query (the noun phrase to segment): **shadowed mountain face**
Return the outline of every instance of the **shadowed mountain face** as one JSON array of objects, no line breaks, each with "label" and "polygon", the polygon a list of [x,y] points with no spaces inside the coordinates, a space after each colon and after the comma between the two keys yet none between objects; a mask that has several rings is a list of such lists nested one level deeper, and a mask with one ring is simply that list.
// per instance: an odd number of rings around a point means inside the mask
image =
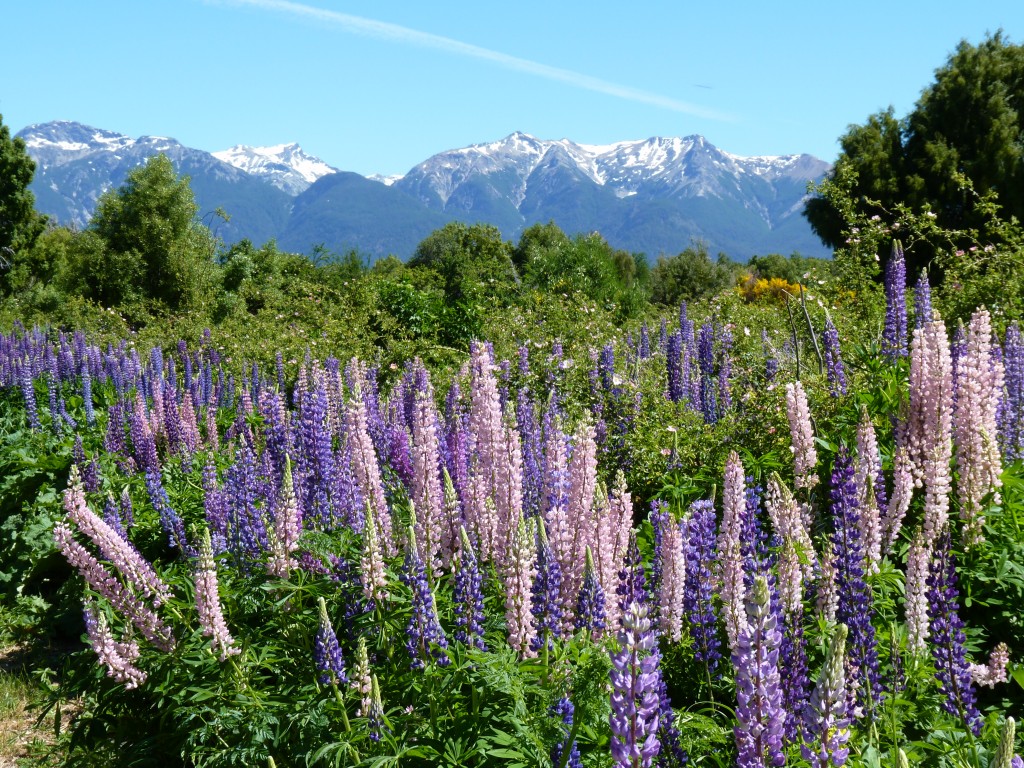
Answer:
[{"label": "shadowed mountain face", "polygon": [[[214,154],[190,148],[163,136],[133,138],[71,122],[56,122],[28,127],[19,133],[38,166],[33,186],[39,210],[63,224],[85,226],[101,193],[122,184],[129,170],[159,151],[167,154],[180,174],[189,175],[201,215],[227,243],[247,238],[258,244],[275,237],[283,248],[308,253],[317,243],[339,253],[352,248],[374,258],[392,253],[406,259],[426,235],[449,220],[491,223],[512,240],[529,224],[554,220],[567,234],[600,231],[613,246],[654,255],[679,252],[696,239],[705,240],[713,253],[723,251],[737,259],[772,252],[828,255],[800,213],[808,181],[819,180],[829,169],[828,164],[810,156],[737,157],[715,147],[699,136],[621,142],[601,146],[577,144],[569,140],[545,141],[518,132],[496,142],[443,152],[424,161],[399,179],[371,179],[337,170],[290,143],[265,148],[238,146]],[[219,207],[231,217],[226,223],[213,214]]]}]

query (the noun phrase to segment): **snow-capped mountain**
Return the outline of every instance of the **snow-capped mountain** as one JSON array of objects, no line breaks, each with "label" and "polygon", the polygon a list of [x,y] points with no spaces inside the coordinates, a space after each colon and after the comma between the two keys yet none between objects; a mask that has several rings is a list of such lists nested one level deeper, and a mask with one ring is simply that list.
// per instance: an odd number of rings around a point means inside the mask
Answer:
[{"label": "snow-capped mountain", "polygon": [[[700,136],[623,141],[605,145],[579,144],[567,139],[543,140],[518,131],[501,140],[438,153],[399,177],[362,176],[337,170],[293,144],[264,147],[238,146],[214,153],[188,148],[171,138],[148,136],[135,138],[67,121],[30,126],[19,132],[37,165],[33,187],[38,209],[60,223],[85,226],[102,192],[122,184],[129,170],[159,152],[167,154],[180,174],[189,176],[202,220],[216,224],[217,234],[229,243],[246,237],[258,245],[274,237],[283,248],[305,253],[320,242],[338,253],[354,247],[370,256],[410,255],[420,240],[447,221],[485,222],[497,226],[506,238],[514,239],[531,223],[554,221],[569,234],[599,231],[613,246],[650,255],[679,252],[697,238],[705,241],[712,252],[723,251],[738,260],[769,252],[827,254],[801,215],[807,182],[826,174],[829,164],[808,155],[741,157],[719,149]],[[231,216],[226,223],[212,215],[219,207]]]},{"label": "snow-capped mountain", "polygon": [[213,156],[252,175],[264,178],[277,188],[293,196],[300,194],[320,178],[338,171],[320,159],[306,154],[296,142],[266,147],[253,147],[242,145],[237,145],[227,150],[212,152]]}]

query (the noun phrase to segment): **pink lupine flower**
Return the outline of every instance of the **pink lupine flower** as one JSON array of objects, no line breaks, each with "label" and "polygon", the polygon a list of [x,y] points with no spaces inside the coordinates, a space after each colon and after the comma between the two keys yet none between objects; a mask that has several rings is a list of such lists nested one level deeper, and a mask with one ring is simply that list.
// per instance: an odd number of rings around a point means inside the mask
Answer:
[{"label": "pink lupine flower", "polygon": [[68,487],[64,493],[64,506],[69,518],[77,528],[94,542],[105,559],[112,563],[128,582],[145,597],[152,597],[154,605],[158,607],[171,597],[171,590],[139,552],[105,521],[88,507],[77,467],[72,466]]},{"label": "pink lupine flower", "polygon": [[90,642],[100,661],[107,669],[108,676],[125,685],[125,689],[133,689],[144,683],[147,678],[147,674],[133,664],[139,658],[140,652],[138,645],[135,641],[121,642],[115,640],[104,615],[91,599],[85,606],[84,615],[87,632]]},{"label": "pink lupine flower", "polygon": [[807,530],[804,525],[800,509],[792,494],[776,474],[769,479],[766,497],[766,505],[773,529],[783,541],[778,563],[778,587],[781,603],[786,616],[802,611],[804,578],[813,578],[817,557]]},{"label": "pink lupine flower", "polygon": [[887,553],[891,552],[902,527],[903,521],[911,503],[914,486],[913,468],[908,449],[897,439],[893,457],[893,488],[892,495],[886,508],[886,513],[882,520],[883,552]]},{"label": "pink lupine flower", "polygon": [[429,574],[433,575],[440,561],[449,562],[454,548],[455,542],[445,535],[443,487],[441,483],[439,445],[437,430],[438,419],[433,400],[433,390],[426,370],[416,378],[419,385],[415,394],[411,429],[413,470],[411,497],[417,511],[417,540]]},{"label": "pink lupine flower", "polygon": [[[569,465],[569,491],[568,522],[570,543],[567,560],[560,562],[562,573],[562,603],[568,607],[574,605],[582,585],[586,551],[595,542],[594,497],[597,484],[597,448],[595,440],[595,431],[592,425],[586,425],[577,432],[573,453]],[[562,615],[568,627],[571,623],[571,608]]]},{"label": "pink lupine flower", "polygon": [[363,593],[368,600],[380,600],[387,596],[387,581],[381,548],[379,543],[372,505],[368,501],[363,535],[363,548],[360,563],[360,574]]},{"label": "pink lupine flower", "polygon": [[356,659],[349,685],[360,695],[360,703],[357,709],[357,717],[368,717],[372,704],[372,685],[371,674],[365,638],[361,635],[358,642],[356,654]]},{"label": "pink lupine flower", "polygon": [[149,641],[159,649],[169,653],[174,649],[175,641],[170,627],[137,596],[121,584],[104,566],[73,538],[72,530],[63,523],[57,523],[54,528],[55,544],[71,565],[75,567],[93,590],[110,601],[114,608],[124,615],[142,634]]},{"label": "pink lupine flower", "polygon": [[[345,424],[347,436],[350,442],[352,470],[364,498],[372,509],[374,520],[377,526],[378,543],[384,555],[390,557],[397,553],[393,536],[391,515],[385,497],[377,456],[368,431],[366,408],[364,400],[357,391],[349,401],[345,411]],[[353,358],[353,366],[357,366],[359,362]]]},{"label": "pink lupine flower", "polygon": [[195,574],[195,592],[197,613],[203,636],[211,637],[214,651],[218,653],[219,660],[224,661],[228,656],[238,654],[241,650],[233,646],[234,642],[225,622],[219,596],[219,589],[216,565],[213,556],[209,530],[204,528],[200,544],[199,556]]},{"label": "pink lupine flower", "polygon": [[865,569],[867,574],[878,573],[882,552],[882,531],[881,512],[877,498],[876,484],[881,470],[881,461],[875,432],[866,408],[862,408],[861,416],[857,431],[857,452],[854,464],[854,481],[857,487],[857,499],[859,506],[859,526],[864,555]]},{"label": "pink lupine flower", "polygon": [[810,490],[818,483],[818,477],[815,471],[817,460],[812,424],[806,394],[800,382],[796,381],[786,385],[787,417],[789,422],[794,460],[795,488]]},{"label": "pink lupine flower", "polygon": [[680,642],[682,637],[682,623],[684,612],[684,593],[686,577],[684,539],[680,523],[670,518],[663,532],[662,547],[662,568],[658,601],[658,618],[661,631],[673,642]]},{"label": "pink lupine flower", "polygon": [[509,634],[509,645],[523,657],[532,656],[536,653],[531,650],[531,644],[536,634],[531,611],[532,586],[535,578],[536,542],[534,519],[521,521],[510,543],[507,555],[505,571],[506,607],[506,618]]},{"label": "pink lupine flower", "polygon": [[301,530],[301,521],[294,486],[290,459],[286,456],[280,497],[274,511],[270,557],[267,562],[268,573],[279,578],[287,578],[290,570],[296,566],[294,555]]},{"label": "pink lupine flower", "polygon": [[1006,643],[1001,642],[994,647],[987,665],[971,664],[970,669],[972,680],[976,685],[994,688],[996,684],[1008,682],[1008,667],[1010,660],[1009,648]]},{"label": "pink lupine flower", "polygon": [[914,467],[915,484],[925,486],[924,523],[924,534],[927,545],[932,546],[947,522],[952,478],[950,467],[952,455],[953,383],[952,361],[947,333],[942,320],[934,319],[914,331],[911,349],[910,406],[907,423],[906,446]]},{"label": "pink lupine flower", "polygon": [[826,544],[819,560],[819,575],[817,591],[816,608],[819,618],[829,623],[835,623],[838,605],[836,557],[830,540]]},{"label": "pink lupine flower", "polygon": [[720,591],[725,619],[727,637],[731,651],[735,651],[740,632],[746,624],[744,573],[744,563],[741,548],[742,520],[745,508],[745,488],[742,464],[736,452],[731,450],[726,461],[722,496],[723,500],[723,514],[718,536],[718,548]]},{"label": "pink lupine flower", "polygon": [[904,610],[908,636],[908,650],[912,653],[922,655],[927,652],[927,640],[929,632],[928,601],[927,593],[928,589],[926,582],[932,557],[932,546],[923,530],[919,528],[915,533],[907,555]]},{"label": "pink lupine flower", "polygon": [[982,542],[983,499],[992,492],[994,505],[1000,503],[998,490],[1001,486],[1001,457],[997,441],[997,412],[1003,388],[1003,364],[993,355],[991,322],[988,311],[983,308],[973,314],[966,333],[966,349],[959,359],[957,382],[957,405],[954,420],[958,482],[959,515],[964,522],[963,542],[965,548]]}]

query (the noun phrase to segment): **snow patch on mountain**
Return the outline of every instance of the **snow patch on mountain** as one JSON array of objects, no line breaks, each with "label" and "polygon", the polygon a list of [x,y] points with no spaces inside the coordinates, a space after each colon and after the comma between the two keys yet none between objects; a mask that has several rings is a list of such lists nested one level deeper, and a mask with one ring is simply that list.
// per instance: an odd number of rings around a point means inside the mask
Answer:
[{"label": "snow patch on mountain", "polygon": [[250,174],[263,177],[272,184],[291,195],[298,195],[322,177],[338,172],[337,170],[320,159],[305,153],[297,143],[289,143],[263,147],[253,147],[245,145],[237,145],[229,149],[211,153],[216,158]]}]

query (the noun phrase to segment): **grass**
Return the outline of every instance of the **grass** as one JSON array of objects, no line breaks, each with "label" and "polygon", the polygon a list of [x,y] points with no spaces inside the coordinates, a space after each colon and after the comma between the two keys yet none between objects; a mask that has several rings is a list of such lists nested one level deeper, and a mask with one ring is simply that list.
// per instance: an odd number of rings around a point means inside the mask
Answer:
[{"label": "grass", "polygon": [[60,765],[62,761],[57,750],[55,734],[51,724],[39,721],[38,714],[46,698],[45,690],[30,675],[29,657],[25,649],[14,646],[0,648],[0,768],[41,768]]}]

